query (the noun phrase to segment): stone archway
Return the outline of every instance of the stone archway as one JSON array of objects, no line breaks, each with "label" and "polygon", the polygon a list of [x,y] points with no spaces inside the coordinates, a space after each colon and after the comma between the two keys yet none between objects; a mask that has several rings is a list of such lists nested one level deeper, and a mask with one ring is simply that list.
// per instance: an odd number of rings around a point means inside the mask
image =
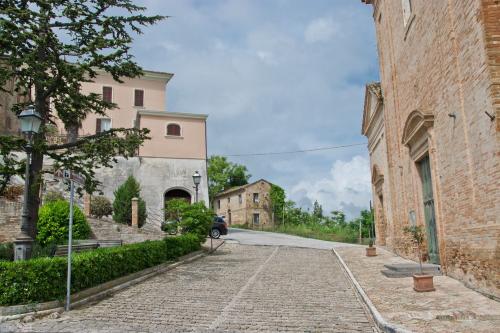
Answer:
[{"label": "stone archway", "polygon": [[179,188],[174,188],[166,191],[164,195],[164,203],[168,202],[169,200],[176,199],[181,199],[185,200],[190,203],[192,202],[192,198],[190,193],[186,190]]}]

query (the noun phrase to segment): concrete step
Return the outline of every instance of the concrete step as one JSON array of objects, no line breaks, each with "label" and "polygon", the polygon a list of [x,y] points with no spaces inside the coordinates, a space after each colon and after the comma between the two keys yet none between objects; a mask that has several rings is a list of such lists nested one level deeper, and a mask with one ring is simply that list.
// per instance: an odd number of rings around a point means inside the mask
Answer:
[{"label": "concrete step", "polygon": [[[387,264],[383,266],[389,269],[380,271],[386,276],[392,278],[409,277],[416,273],[420,273],[420,269],[419,264],[415,263],[411,263],[407,264]],[[423,273],[426,274],[436,276],[441,275],[440,265],[430,264],[423,264],[422,267]]]}]

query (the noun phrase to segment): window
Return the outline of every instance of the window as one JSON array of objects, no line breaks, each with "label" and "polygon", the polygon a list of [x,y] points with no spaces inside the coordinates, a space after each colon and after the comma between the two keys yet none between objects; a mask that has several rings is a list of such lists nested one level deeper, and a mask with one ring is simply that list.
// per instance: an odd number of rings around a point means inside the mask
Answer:
[{"label": "window", "polygon": [[144,105],[144,90],[142,90],[136,89],[134,92],[134,106],[139,107],[143,107]]},{"label": "window", "polygon": [[220,200],[217,200],[217,208],[220,209],[221,205],[220,204]]},{"label": "window", "polygon": [[103,86],[102,89],[102,95],[103,101],[112,103],[112,87],[108,86]]},{"label": "window", "polygon": [[96,119],[96,133],[99,133],[110,130],[111,128],[111,119],[103,118],[100,118]]},{"label": "window", "polygon": [[257,193],[253,193],[253,201],[254,203],[258,203],[259,201],[259,194]]},{"label": "window", "polygon": [[406,27],[410,20],[412,12],[411,1],[412,0],[402,0],[403,18],[404,22],[404,26]]},{"label": "window", "polygon": [[260,217],[259,213],[254,213],[253,216],[253,224],[258,225],[259,225],[260,221]]},{"label": "window", "polygon": [[239,193],[238,198],[239,204],[242,204],[242,195],[240,194]]},{"label": "window", "polygon": [[181,136],[181,130],[180,125],[176,124],[168,124],[167,127],[167,136]]}]

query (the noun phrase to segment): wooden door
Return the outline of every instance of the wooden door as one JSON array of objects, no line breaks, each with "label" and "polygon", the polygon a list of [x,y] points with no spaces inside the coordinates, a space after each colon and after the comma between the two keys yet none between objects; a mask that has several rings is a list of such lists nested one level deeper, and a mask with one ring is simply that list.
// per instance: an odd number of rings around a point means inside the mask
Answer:
[{"label": "wooden door", "polygon": [[422,182],[423,198],[425,220],[428,245],[428,251],[431,263],[439,264],[439,250],[437,238],[437,230],[436,225],[434,203],[432,181],[430,163],[429,156],[426,156],[419,162],[420,172]]}]

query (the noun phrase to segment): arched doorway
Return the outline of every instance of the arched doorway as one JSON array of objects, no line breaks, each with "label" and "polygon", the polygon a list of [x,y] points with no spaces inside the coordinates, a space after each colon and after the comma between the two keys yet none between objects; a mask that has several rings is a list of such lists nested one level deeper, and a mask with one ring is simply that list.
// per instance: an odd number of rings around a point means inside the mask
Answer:
[{"label": "arched doorway", "polygon": [[175,199],[183,199],[187,201],[189,203],[191,203],[191,194],[185,190],[181,189],[173,189],[166,191],[164,195],[164,203],[165,203],[170,200]]}]

